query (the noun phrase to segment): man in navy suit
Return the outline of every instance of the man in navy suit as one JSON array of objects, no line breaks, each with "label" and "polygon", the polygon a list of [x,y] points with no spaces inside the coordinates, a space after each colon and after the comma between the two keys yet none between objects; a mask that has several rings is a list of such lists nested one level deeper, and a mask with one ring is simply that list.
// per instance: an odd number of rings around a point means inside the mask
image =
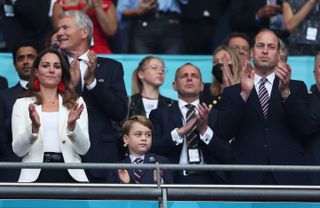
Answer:
[{"label": "man in navy suit", "polygon": [[[26,41],[21,41],[16,44],[12,53],[13,59],[13,63],[20,79],[18,83],[14,86],[10,88],[6,89],[0,91],[0,122],[1,130],[0,134],[4,135],[0,138],[0,162],[16,162],[21,160],[13,153],[11,145],[12,140],[11,123],[11,114],[13,106],[18,96],[22,93],[27,90],[27,86],[29,78],[31,74],[32,69],[33,61],[37,54],[36,46],[32,42]],[[0,169],[0,181],[13,182],[17,182],[20,170],[16,169]]]},{"label": "man in navy suit", "polygon": [[[208,120],[213,123],[216,116],[216,111],[210,111],[209,107],[205,104],[200,103],[199,97],[200,93],[203,89],[203,84],[200,70],[194,65],[187,63],[179,68],[176,72],[173,88],[178,92],[178,103],[171,106],[161,107],[151,112],[150,117],[154,127],[153,132],[153,141],[151,151],[167,157],[171,163],[184,164],[224,163],[228,161],[229,149],[228,143],[221,140],[216,136],[214,130],[208,124]],[[175,182],[185,184],[189,183],[194,184],[225,183],[225,176],[223,172],[189,171],[177,171],[174,177]],[[194,130],[198,135],[196,139],[198,145],[194,148],[190,148],[186,141],[188,134]],[[187,116],[188,108],[192,104],[196,109],[196,115],[188,120]]]},{"label": "man in navy suit", "polygon": [[[219,113],[215,128],[218,135],[227,140],[234,138],[232,145],[234,153],[232,162],[236,164],[284,165],[301,165],[305,164],[304,157],[304,150],[301,143],[301,139],[307,129],[308,119],[305,112],[307,109],[307,90],[304,82],[291,80],[291,70],[289,66],[283,62],[278,62],[279,50],[279,41],[275,33],[270,30],[264,29],[258,33],[254,40],[252,55],[254,66],[253,71],[249,62],[245,63],[241,77],[241,83],[224,89],[218,111]],[[309,178],[306,173],[282,172],[263,172],[230,172],[230,179],[231,183],[244,184],[309,184]]]},{"label": "man in navy suit", "polygon": [[[71,78],[73,86],[84,99],[88,108],[89,124],[89,132],[91,147],[88,152],[84,157],[84,162],[103,163],[119,161],[120,140],[117,132],[113,125],[114,121],[120,121],[124,119],[127,114],[127,95],[123,78],[124,74],[122,64],[112,59],[97,57],[93,51],[89,50],[92,39],[93,26],[90,18],[86,15],[79,11],[67,11],[62,14],[59,19],[57,37],[60,49],[65,52],[71,66]],[[93,170],[87,170],[87,175],[90,182],[102,182],[106,180],[106,170]]]}]

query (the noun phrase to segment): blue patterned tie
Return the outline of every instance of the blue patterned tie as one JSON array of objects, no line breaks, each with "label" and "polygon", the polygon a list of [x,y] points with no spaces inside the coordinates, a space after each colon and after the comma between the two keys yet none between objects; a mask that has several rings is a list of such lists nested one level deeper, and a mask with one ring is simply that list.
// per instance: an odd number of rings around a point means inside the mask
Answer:
[{"label": "blue patterned tie", "polygon": [[265,118],[267,118],[269,102],[269,95],[265,86],[265,83],[268,81],[267,78],[263,77],[265,78],[261,78],[260,82],[259,91],[259,99],[261,104],[262,110],[263,113]]},{"label": "blue patterned tie", "polygon": [[[134,179],[134,183],[139,184],[141,183],[141,179],[142,171],[141,169],[133,169]],[[141,158],[136,158],[133,162],[133,164],[142,164],[144,160]]]}]

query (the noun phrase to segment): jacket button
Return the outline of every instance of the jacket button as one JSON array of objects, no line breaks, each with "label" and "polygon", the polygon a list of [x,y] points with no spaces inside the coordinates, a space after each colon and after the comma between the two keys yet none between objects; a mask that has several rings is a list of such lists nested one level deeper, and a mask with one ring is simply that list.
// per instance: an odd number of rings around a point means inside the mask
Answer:
[{"label": "jacket button", "polygon": [[64,140],[62,141],[63,145],[66,141]]},{"label": "jacket button", "polygon": [[266,148],[268,147],[268,144],[264,144],[263,147]]}]

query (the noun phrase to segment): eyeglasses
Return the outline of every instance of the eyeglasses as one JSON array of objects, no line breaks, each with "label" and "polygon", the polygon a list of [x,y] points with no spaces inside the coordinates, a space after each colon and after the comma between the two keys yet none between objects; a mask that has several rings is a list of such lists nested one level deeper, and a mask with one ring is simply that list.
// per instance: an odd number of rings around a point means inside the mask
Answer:
[{"label": "eyeglasses", "polygon": [[164,67],[159,65],[153,64],[149,65],[147,65],[143,68],[146,69],[152,69],[154,71],[160,70],[164,73],[166,73],[167,72]]}]

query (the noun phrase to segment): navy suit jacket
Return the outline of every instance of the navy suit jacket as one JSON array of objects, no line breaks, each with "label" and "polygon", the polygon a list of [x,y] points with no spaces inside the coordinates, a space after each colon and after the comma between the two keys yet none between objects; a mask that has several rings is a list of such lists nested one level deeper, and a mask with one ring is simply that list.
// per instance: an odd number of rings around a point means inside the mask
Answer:
[{"label": "navy suit jacket", "polygon": [[[235,137],[232,146],[234,152],[232,162],[236,164],[242,164],[301,165],[305,164],[304,151],[301,140],[308,128],[308,117],[306,111],[308,107],[307,100],[307,92],[305,84],[300,81],[290,81],[290,95],[284,103],[278,88],[279,80],[275,78],[273,85],[269,102],[268,115],[266,120],[264,117],[256,90],[253,89],[246,103],[242,99],[240,95],[241,88],[240,84],[226,88],[223,92],[221,101],[218,107],[218,118],[215,127],[216,133],[224,139],[228,140]],[[261,184],[266,172],[230,172],[230,179],[232,183],[251,184]],[[279,184],[309,184],[309,179],[305,173],[274,172],[273,175]]]},{"label": "navy suit jacket", "polygon": [[[154,180],[154,170],[148,169],[142,169],[141,182],[143,184],[152,184],[156,183]],[[150,157],[154,157],[156,162],[160,162],[158,163],[163,164],[169,163],[168,159],[162,156],[154,154],[148,153],[146,153],[144,160],[144,164],[152,164],[155,162],[150,162]],[[111,170],[108,172],[107,181],[109,183],[120,183],[120,180],[118,175],[117,170]],[[173,182],[173,177],[170,170],[164,170],[163,173],[162,178],[164,183],[167,184],[172,184]],[[134,178],[133,169],[129,169],[128,171],[130,178],[130,183],[134,182]],[[128,155],[124,160],[120,161],[120,163],[131,163],[130,157]]]},{"label": "navy suit jacket", "polygon": [[[167,157],[171,163],[179,164],[180,156],[182,150],[183,144],[176,145],[173,141],[171,135],[171,131],[175,129],[183,126],[182,118],[182,114],[177,103],[176,103],[171,106],[160,107],[150,112],[150,116],[153,126],[153,139],[152,143],[151,152],[162,155]],[[224,163],[228,163],[231,154],[229,144],[223,140],[221,140],[215,133],[211,141],[208,145],[201,141],[200,141],[199,145],[204,157],[205,163],[209,164]],[[227,180],[223,171],[217,171],[215,172],[211,172],[215,180],[223,183]],[[211,128],[216,118],[216,111],[212,110],[209,115],[209,122],[208,124]],[[212,128],[214,133],[216,131]]]},{"label": "navy suit jacket", "polygon": [[8,87],[8,83],[6,79],[7,78],[5,78],[1,76],[0,77],[0,89],[7,89]]},{"label": "navy suit jacket", "polygon": [[[110,163],[120,161],[119,149],[120,151],[120,139],[117,130],[113,125],[114,121],[121,121],[127,116],[127,95],[123,78],[124,73],[123,68],[121,63],[111,59],[98,57],[97,66],[95,73],[97,84],[90,92],[85,86],[81,94],[85,101],[87,106],[89,121],[89,133],[91,145],[90,149],[84,157],[84,162],[105,163]],[[97,178],[105,178],[107,170],[93,170],[89,170],[91,175]]]},{"label": "navy suit jacket", "polygon": [[[15,86],[8,89],[0,90],[0,127],[1,125],[0,134],[0,162],[20,162],[21,158],[17,157],[13,152],[12,147],[11,116],[13,106],[17,98],[21,93],[25,92],[25,89],[18,82]],[[19,177],[20,169],[0,169],[0,181],[17,182]]]},{"label": "navy suit jacket", "polygon": [[[311,120],[310,129],[310,134],[306,138],[304,142],[306,147],[306,158],[309,165],[320,165],[320,111],[320,95],[319,91],[315,85],[312,90],[312,93],[308,95],[310,107],[310,115]],[[311,177],[311,180],[312,184],[316,185],[320,185],[320,172],[313,172],[315,173],[310,173]]]}]

